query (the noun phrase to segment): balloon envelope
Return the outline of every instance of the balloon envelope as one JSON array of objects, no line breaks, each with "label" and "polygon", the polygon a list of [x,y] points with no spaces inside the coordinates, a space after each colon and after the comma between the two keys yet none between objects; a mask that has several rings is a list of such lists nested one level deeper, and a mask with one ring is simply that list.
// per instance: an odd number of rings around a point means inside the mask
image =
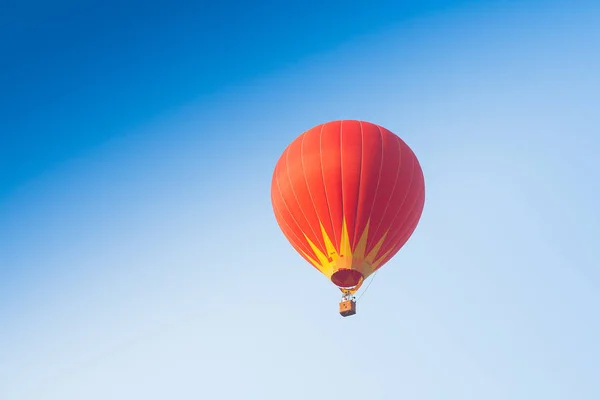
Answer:
[{"label": "balloon envelope", "polygon": [[297,137],[285,150],[276,164],[272,179],[271,194],[272,205],[279,226],[290,243],[299,254],[340,288],[357,288],[366,278],[392,258],[405,244],[416,228],[424,207],[425,189],[423,173],[415,154],[402,139],[383,127],[366,121],[345,120],[330,122],[316,126]]}]

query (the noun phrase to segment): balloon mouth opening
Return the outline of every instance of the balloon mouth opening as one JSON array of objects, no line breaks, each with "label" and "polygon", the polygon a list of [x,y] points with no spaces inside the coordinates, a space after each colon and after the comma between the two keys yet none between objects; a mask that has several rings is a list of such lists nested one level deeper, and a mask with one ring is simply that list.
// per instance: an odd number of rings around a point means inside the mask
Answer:
[{"label": "balloon mouth opening", "polygon": [[331,277],[331,281],[337,286],[343,288],[351,288],[357,286],[360,282],[363,277],[362,273],[356,270],[348,269],[340,269],[334,273]]}]

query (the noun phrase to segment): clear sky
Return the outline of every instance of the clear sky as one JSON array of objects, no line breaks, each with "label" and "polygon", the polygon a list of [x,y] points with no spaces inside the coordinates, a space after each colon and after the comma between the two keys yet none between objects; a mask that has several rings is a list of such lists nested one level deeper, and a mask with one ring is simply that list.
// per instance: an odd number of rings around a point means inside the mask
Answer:
[{"label": "clear sky", "polygon": [[[369,1],[357,6],[348,2],[225,2],[192,6],[163,2],[23,1],[0,16],[0,400],[211,399],[329,399],[340,396],[365,399],[458,400],[600,399],[600,216],[597,210],[600,188],[600,4],[596,1]],[[338,290],[294,252],[278,228],[270,206],[271,171],[285,146],[307,128],[333,119],[361,119],[380,124],[403,137],[420,159],[428,192],[422,221],[407,245],[376,276],[358,306],[358,315],[343,319],[337,312]]]}]

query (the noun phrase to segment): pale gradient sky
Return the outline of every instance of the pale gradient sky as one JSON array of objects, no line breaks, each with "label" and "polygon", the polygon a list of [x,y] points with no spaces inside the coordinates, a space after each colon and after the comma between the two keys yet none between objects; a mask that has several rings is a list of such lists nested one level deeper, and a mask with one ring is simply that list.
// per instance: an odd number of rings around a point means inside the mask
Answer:
[{"label": "pale gradient sky", "polygon": [[[598,201],[600,188],[600,3],[589,1],[490,1],[468,6],[463,1],[419,11],[284,62],[196,96],[197,100],[163,105],[122,126],[123,130],[40,166],[5,184],[0,202],[0,400],[209,399],[328,399],[341,396],[366,399],[457,400],[597,400],[600,396],[600,262]],[[401,136],[414,150],[424,170],[427,198],[421,223],[405,247],[379,273],[358,305],[358,315],[344,319],[337,314],[338,290],[294,252],[278,228],[270,206],[271,171],[284,147],[305,129],[333,119],[362,119],[380,124]],[[64,129],[82,129],[64,116]]]}]

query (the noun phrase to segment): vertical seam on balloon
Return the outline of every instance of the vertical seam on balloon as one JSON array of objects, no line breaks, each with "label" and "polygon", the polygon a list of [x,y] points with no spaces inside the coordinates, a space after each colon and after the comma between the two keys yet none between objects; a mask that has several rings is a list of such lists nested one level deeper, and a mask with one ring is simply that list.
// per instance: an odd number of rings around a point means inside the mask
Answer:
[{"label": "vertical seam on balloon", "polygon": [[404,198],[393,220],[391,224],[392,226],[400,214],[400,212],[404,206],[407,198],[410,192],[414,180],[415,158],[411,156],[411,166],[413,170],[413,173],[411,173],[411,178],[408,185],[405,193]]},{"label": "vertical seam on balloon", "polygon": [[[299,236],[295,233],[282,215],[281,211],[280,211],[279,207],[275,206],[274,205],[274,209],[276,213],[281,219],[281,220],[289,230],[290,233],[298,240],[291,243],[292,247],[296,246],[306,253],[311,255],[311,251],[306,251],[310,248],[309,247],[305,247],[302,239],[298,237]],[[287,236],[284,231],[284,236]]]},{"label": "vertical seam on balloon", "polygon": [[[375,203],[376,203],[378,191],[380,185],[380,181],[382,172],[384,156],[384,146],[383,133],[378,125],[376,125],[380,134],[381,152],[379,173],[372,204],[371,207],[368,218],[367,219],[367,224],[370,224],[370,222],[374,208]],[[368,237],[367,240],[368,242]]]},{"label": "vertical seam on balloon", "polygon": [[[416,155],[410,150],[412,154],[412,161],[413,159],[411,179],[407,190],[407,198],[410,191],[413,183],[417,174],[418,169],[419,165],[417,159],[416,160]],[[408,210],[406,218],[404,220],[400,226],[398,230],[400,233],[405,224],[408,219],[408,217],[415,207],[418,202],[418,196],[417,196],[412,204],[412,205]]]},{"label": "vertical seam on balloon", "polygon": [[[415,208],[419,202],[419,197],[421,196],[416,196],[415,200],[409,208],[406,214],[406,218],[404,220],[400,225],[395,234],[396,237],[401,239],[405,234],[406,224],[409,220],[410,214],[414,212]],[[415,175],[418,175],[419,165],[415,155],[413,154],[413,171],[411,177],[411,179],[407,193],[407,198],[415,178]],[[424,185],[421,189],[424,193]]]},{"label": "vertical seam on balloon", "polygon": [[[408,220],[408,216],[412,213],[419,202],[419,200],[418,202],[420,196],[417,196],[415,201],[412,205],[407,214],[409,214],[403,223],[402,226],[403,228],[404,226]],[[420,166],[417,161],[416,164],[413,168],[413,174],[412,172],[411,182],[414,181],[416,175],[419,175],[417,171],[421,170]],[[414,164],[417,159],[413,152],[413,162]],[[424,191],[424,185],[420,190]]]},{"label": "vertical seam on balloon", "polygon": [[[424,198],[424,185],[423,185],[420,190],[418,196],[417,194],[416,199],[412,206],[412,207],[408,213],[408,215],[402,225],[404,233],[403,232],[402,236],[406,235],[406,225],[408,221],[410,221],[411,214],[415,213],[415,209],[416,210],[419,203],[421,203],[420,199],[423,195]],[[418,216],[417,221],[420,219],[420,215],[421,215],[423,210],[421,207],[421,211],[417,212]],[[413,231],[414,233],[414,229],[416,229],[417,224],[416,226],[415,224]],[[412,232],[409,234],[412,235]],[[409,236],[406,240],[408,240]]]},{"label": "vertical seam on balloon", "polygon": [[[319,156],[321,167],[322,182],[323,184],[327,206],[327,208],[329,211],[329,216],[331,224],[333,239],[333,244],[337,243],[337,239],[332,215],[331,214],[331,210],[327,190],[327,186],[325,182],[325,176],[323,168],[323,161],[322,142],[322,138],[323,130],[325,125],[324,123],[321,127],[319,141]],[[336,247],[336,250],[340,249]]]},{"label": "vertical seam on balloon", "polygon": [[[341,207],[342,222],[340,242],[338,246],[340,250],[340,256],[342,251],[345,251],[342,247],[342,242],[344,233],[343,232],[343,228],[346,222],[344,206],[344,185],[343,162],[343,119],[340,122],[340,174],[341,194],[341,198],[342,202]],[[344,256],[348,256],[345,253]]]},{"label": "vertical seam on balloon", "polygon": [[[306,242],[306,240],[298,236],[287,222],[283,216],[281,210],[276,206],[276,213],[280,216],[282,221],[289,230],[292,236],[291,238],[287,237],[293,247],[296,247],[304,252],[307,256],[311,257],[318,262],[318,257]],[[284,231],[284,236],[288,237],[287,236]],[[295,238],[297,240],[292,240]]]},{"label": "vertical seam on balloon", "polygon": [[359,239],[357,230],[359,226],[358,221],[358,210],[360,205],[359,203],[361,199],[361,190],[362,178],[364,150],[364,134],[363,130],[362,121],[358,121],[359,123],[361,135],[361,144],[360,148],[361,152],[359,168],[358,181],[358,187],[356,203],[356,207],[354,217],[354,231],[353,240],[351,246],[353,252],[354,252],[356,244]]},{"label": "vertical seam on balloon", "polygon": [[[411,174],[411,178],[408,185],[405,193],[404,198],[399,208],[398,209],[394,218],[390,223],[390,227],[392,227],[400,214],[408,196],[414,179],[414,172]],[[415,158],[411,157],[412,162],[411,163],[412,168],[413,166],[413,171],[414,171],[414,166]],[[387,248],[385,249],[382,247],[381,251],[384,252],[388,250]],[[396,229],[396,234],[400,229],[402,226],[397,230]],[[388,240],[387,237],[386,240]]]},{"label": "vertical seam on balloon", "polygon": [[[307,188],[311,202],[312,205],[316,215],[319,222],[320,224],[320,220],[314,201],[306,175],[304,167],[303,152],[303,145],[306,137],[306,133],[302,136],[302,140],[300,146],[300,154],[301,168],[303,175]],[[328,258],[330,256],[327,251],[326,245],[325,244],[324,254],[326,254]],[[317,238],[316,233],[313,230],[313,232]],[[312,231],[312,227],[311,225],[311,229]],[[310,222],[309,225],[310,227]]]},{"label": "vertical seam on balloon", "polygon": [[[289,227],[291,234],[292,232],[293,236],[301,242],[302,241],[300,237],[294,232],[283,216],[282,212],[281,211],[277,205],[274,205],[274,209],[276,213],[281,219],[285,224],[288,229]],[[285,200],[283,200],[283,196],[281,195],[281,191],[278,189],[279,194],[285,204]],[[287,209],[287,204],[286,207]],[[289,209],[288,212],[289,214]],[[292,218],[293,220],[293,215]]]},{"label": "vertical seam on balloon", "polygon": [[[297,204],[308,226],[314,235],[313,239],[318,239],[318,237],[314,231],[299,201],[294,189],[289,172],[289,150],[286,154],[286,169],[288,180],[290,184],[291,189]],[[322,252],[327,253],[326,249],[321,248],[320,241],[316,240],[315,246],[319,247]],[[305,234],[307,233],[303,231]],[[304,135],[303,138],[304,140]]]},{"label": "vertical seam on balloon", "polygon": [[[390,238],[390,243],[393,245],[388,246],[388,251],[393,250],[400,245],[404,238],[407,233],[406,224],[410,219],[412,214],[414,213],[415,207],[417,203],[418,197],[413,204],[413,206],[406,214],[406,216],[403,222],[395,232]],[[396,251],[400,250],[398,248]]]},{"label": "vertical seam on balloon", "polygon": [[379,224],[373,234],[377,235],[385,218],[388,209],[396,189],[401,169],[403,159],[402,154],[402,146],[400,141],[396,140],[396,143],[398,143],[399,157],[400,158],[397,171],[396,177],[386,205],[382,214],[381,221],[380,219]]},{"label": "vertical seam on balloon", "polygon": [[[282,191],[281,190],[279,180],[279,174],[276,174],[276,178],[275,178],[277,186],[278,191],[283,202],[290,216],[300,231],[304,232],[288,206]],[[306,240],[305,238],[300,238],[292,229],[291,231],[298,240],[300,244],[304,244]],[[310,246],[304,248],[304,250],[311,250],[307,252],[309,253],[313,252]],[[287,226],[291,229],[291,228],[285,219],[284,220]],[[275,167],[280,169],[280,166]],[[287,169],[287,162],[286,167]],[[287,153],[287,148],[286,151]]]},{"label": "vertical seam on balloon", "polygon": [[[415,207],[418,202],[416,200],[411,210],[407,214],[407,216],[404,222],[401,226],[396,232],[393,236],[393,245],[389,246],[386,252],[390,252],[389,253],[384,260],[389,260],[393,255],[397,253],[400,249],[411,237],[414,230],[406,238],[407,232],[404,225],[409,221],[411,214],[415,212]],[[420,191],[424,191],[423,187]],[[420,217],[418,215],[417,222]],[[378,266],[381,267],[382,263]]]}]

